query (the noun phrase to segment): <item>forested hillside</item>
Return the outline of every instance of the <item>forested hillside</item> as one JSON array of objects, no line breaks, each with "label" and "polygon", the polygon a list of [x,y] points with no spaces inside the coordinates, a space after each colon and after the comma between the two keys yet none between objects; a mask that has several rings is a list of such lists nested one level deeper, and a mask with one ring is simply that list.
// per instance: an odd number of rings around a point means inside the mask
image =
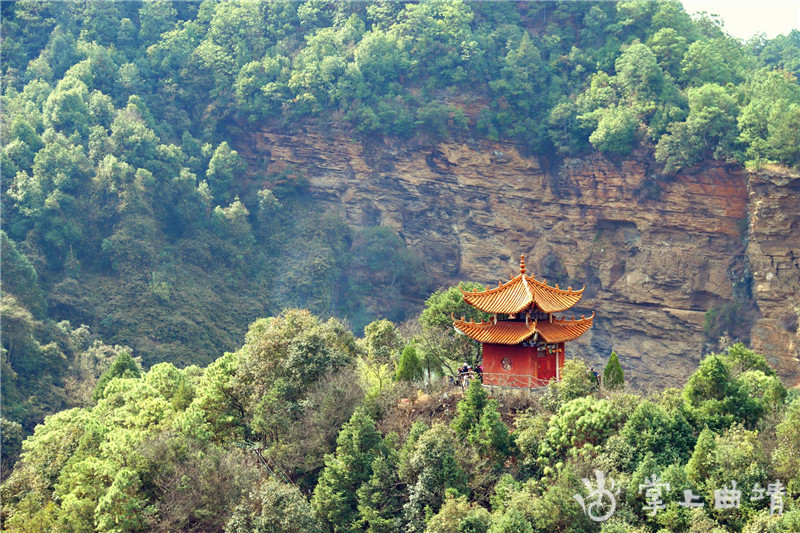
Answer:
[{"label": "forested hillside", "polygon": [[[592,388],[580,363],[529,412],[515,416],[516,398],[501,407],[473,389],[459,405],[439,391],[410,414],[396,406],[432,373],[478,353],[447,328],[457,292],[437,292],[416,320],[436,286],[429,261],[397,229],[365,219],[360,225],[315,203],[303,163],[265,166],[250,147],[236,151],[256,128],[301,135],[306,126],[341,131],[368,148],[400,142],[414,150],[452,139],[504,141],[540,158],[546,169],[567,158],[600,154],[615,164],[631,153],[646,159],[652,187],[709,160],[753,169],[768,165],[800,167],[800,32],[744,43],[730,37],[712,16],[690,17],[677,2],[169,2],[1,2],[1,9],[2,362],[3,528],[14,531],[489,531],[592,531],[571,496],[595,467],[633,487],[655,472],[672,481],[673,496],[690,487],[713,499],[713,491],[735,478],[742,487],[782,479],[787,486],[786,510],[797,509],[799,409],[762,358],[740,346],[706,360],[682,393],[670,390],[647,399]],[[633,490],[603,531],[692,530],[797,531],[797,510],[778,520],[760,499],[730,513],[672,507],[657,517],[645,516]],[[579,419],[587,433],[568,434]],[[407,323],[400,332],[382,318]]]},{"label": "forested hillside", "polygon": [[[609,367],[600,388],[585,364],[570,359],[559,382],[538,395],[485,390],[477,380],[464,394],[448,386],[424,385],[432,394],[415,393],[426,371],[437,364],[435,346],[461,358],[446,312],[459,310],[448,290],[430,299],[414,342],[403,337],[387,320],[367,327],[364,340],[358,340],[337,320],[322,321],[301,310],[253,323],[242,347],[202,368],[159,363],[146,372],[126,353],[120,354],[96,384],[87,405],[50,416],[23,445],[22,458],[1,488],[5,531],[143,531],[310,532],[337,531],[462,533],[581,532],[796,532],[800,526],[800,397],[785,389],[763,358],[739,344],[706,358],[683,389],[667,389],[644,397],[625,391],[618,365]],[[609,482],[598,504],[597,481],[597,469]],[[721,500],[717,490],[741,490]],[[585,514],[574,496],[581,496],[589,506]]]},{"label": "forested hillside", "polygon": [[[308,194],[302,167],[289,166],[276,173],[248,166],[231,146],[243,131],[267,124],[289,131],[304,123],[336,124],[367,140],[380,134],[422,145],[448,137],[473,135],[514,140],[530,151],[552,159],[598,149],[612,157],[642,146],[670,173],[707,157],[758,165],[768,161],[797,165],[800,124],[800,34],[743,44],[727,36],[713,18],[691,19],[676,2],[481,3],[157,2],[4,2],[2,6],[3,152],[3,231],[37,275],[10,289],[9,312],[24,318],[21,331],[36,330],[44,317],[85,325],[108,342],[129,346],[149,365],[166,359],[179,364],[208,363],[223,350],[234,350],[248,323],[289,306],[344,318],[358,331],[377,317],[400,321],[417,309],[431,289],[425,258],[413,254],[391,228],[351,229],[337,212],[317,212]],[[49,366],[37,346],[49,343],[48,335],[34,333],[35,342],[9,341],[25,351],[11,362]],[[45,295],[36,310],[25,292]]]}]

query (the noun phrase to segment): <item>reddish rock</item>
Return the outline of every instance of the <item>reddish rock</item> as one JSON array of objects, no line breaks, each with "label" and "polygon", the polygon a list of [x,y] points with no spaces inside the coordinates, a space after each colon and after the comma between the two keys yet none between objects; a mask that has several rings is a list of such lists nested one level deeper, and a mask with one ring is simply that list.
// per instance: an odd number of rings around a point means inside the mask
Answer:
[{"label": "reddish rock", "polygon": [[800,272],[800,178],[775,169],[749,174],[731,165],[708,164],[671,179],[658,178],[646,154],[615,163],[597,154],[552,165],[537,157],[523,155],[515,144],[480,140],[442,143],[434,147],[397,142],[356,142],[345,131],[306,129],[293,135],[255,131],[235,148],[254,165],[276,173],[291,164],[306,174],[317,202],[337,211],[354,227],[376,222],[394,228],[428,263],[431,276],[443,285],[459,280],[474,280],[492,286],[515,275],[520,254],[527,256],[530,272],[562,287],[588,285],[576,313],[597,311],[593,330],[571,345],[569,356],[581,356],[601,369],[613,348],[619,355],[627,376],[641,387],[682,384],[696,366],[704,346],[703,313],[733,300],[735,290],[747,290],[748,267],[754,278],[753,295],[759,316],[742,316],[753,324],[753,346],[767,355],[788,384],[799,379],[797,316]]}]

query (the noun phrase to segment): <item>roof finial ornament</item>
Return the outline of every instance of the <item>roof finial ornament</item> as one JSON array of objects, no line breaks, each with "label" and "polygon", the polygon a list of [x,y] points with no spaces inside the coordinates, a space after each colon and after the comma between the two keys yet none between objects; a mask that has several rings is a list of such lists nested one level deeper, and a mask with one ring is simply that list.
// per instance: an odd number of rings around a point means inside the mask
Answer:
[{"label": "roof finial ornament", "polygon": [[524,275],[526,271],[525,260],[525,256],[523,255],[521,255],[520,260],[520,274]]}]

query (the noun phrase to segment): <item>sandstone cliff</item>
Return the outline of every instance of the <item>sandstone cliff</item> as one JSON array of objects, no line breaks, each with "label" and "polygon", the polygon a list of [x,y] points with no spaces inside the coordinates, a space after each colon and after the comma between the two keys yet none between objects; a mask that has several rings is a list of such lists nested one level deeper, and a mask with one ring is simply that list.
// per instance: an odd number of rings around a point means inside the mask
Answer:
[{"label": "sandstone cliff", "polygon": [[290,136],[265,130],[251,133],[237,147],[252,166],[272,172],[294,164],[309,178],[314,198],[327,208],[338,210],[353,226],[390,225],[427,263],[431,276],[443,285],[464,279],[492,285],[517,273],[520,253],[528,256],[529,271],[550,282],[578,287],[586,283],[585,296],[575,314],[597,312],[594,329],[569,347],[570,354],[581,356],[597,366],[603,365],[612,349],[617,351],[628,375],[641,387],[681,384],[696,367],[704,346],[704,313],[749,292],[752,272],[754,305],[741,319],[752,323],[753,345],[769,354],[787,384],[799,377],[797,324],[800,241],[799,177],[772,171],[751,176],[733,166],[711,165],[667,181],[655,179],[645,157],[612,162],[598,155],[546,165],[540,158],[523,155],[513,144],[476,140],[423,147],[400,143],[362,143],[339,131],[307,129]]},{"label": "sandstone cliff", "polygon": [[780,169],[766,169],[750,176],[748,183],[749,201],[749,227],[747,253],[753,278],[753,294],[760,313],[754,323],[751,333],[752,347],[766,355],[771,363],[786,380],[800,387],[800,373],[798,369],[800,358],[800,328],[797,321],[800,316],[800,175]]}]

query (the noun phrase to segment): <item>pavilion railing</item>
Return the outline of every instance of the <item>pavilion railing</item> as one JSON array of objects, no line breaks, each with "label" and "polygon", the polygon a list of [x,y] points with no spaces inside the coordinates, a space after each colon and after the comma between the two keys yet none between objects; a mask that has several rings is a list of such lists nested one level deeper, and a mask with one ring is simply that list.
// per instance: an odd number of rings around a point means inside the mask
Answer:
[{"label": "pavilion railing", "polygon": [[483,384],[490,387],[494,386],[510,388],[531,389],[546,385],[552,381],[556,381],[555,377],[548,380],[536,378],[530,375],[518,374],[496,373],[489,373],[483,372]]},{"label": "pavilion railing", "polygon": [[544,386],[551,382],[556,381],[555,376],[549,380],[536,378],[529,375],[521,374],[495,373],[490,373],[484,372],[481,379],[477,373],[473,373],[467,376],[461,376],[466,378],[467,383],[479,378],[486,387],[497,387],[523,389],[533,389]]}]

